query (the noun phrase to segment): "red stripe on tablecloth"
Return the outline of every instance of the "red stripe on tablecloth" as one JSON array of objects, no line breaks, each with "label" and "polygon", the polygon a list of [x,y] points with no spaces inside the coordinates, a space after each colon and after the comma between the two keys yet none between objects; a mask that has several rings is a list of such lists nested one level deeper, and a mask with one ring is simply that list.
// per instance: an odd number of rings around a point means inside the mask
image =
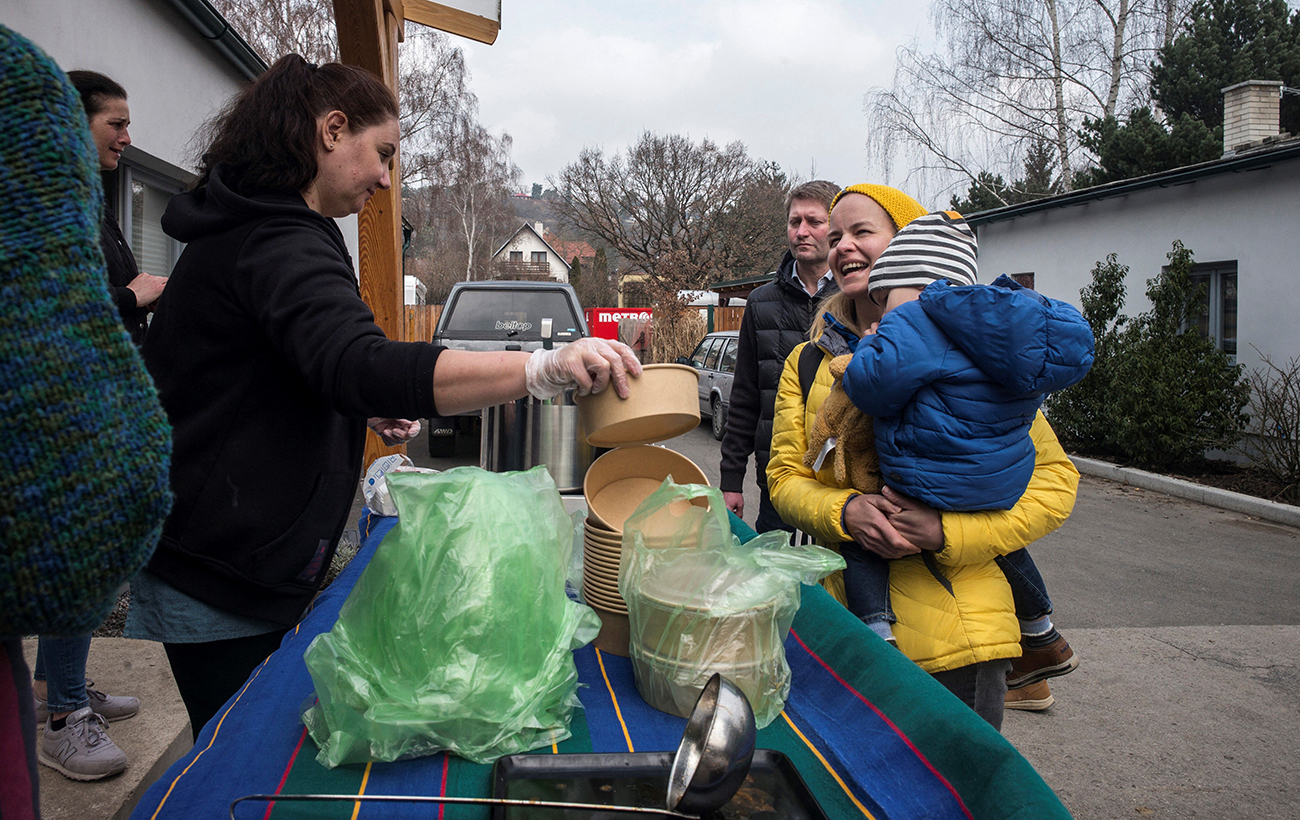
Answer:
[{"label": "red stripe on tablecloth", "polygon": [[[447,796],[447,787],[449,764],[449,753],[443,752],[443,760],[441,786],[439,796]],[[445,804],[438,804],[438,820],[444,820]]]},{"label": "red stripe on tablecloth", "polygon": [[[17,665],[26,671],[26,665],[14,663],[6,647],[0,646],[0,716],[0,725],[4,726],[0,734],[0,757],[7,762],[0,776],[0,806],[6,820],[34,820],[32,785],[25,740],[24,714],[19,702],[20,691],[15,679]],[[30,693],[23,693],[30,699]]]},{"label": "red stripe on tablecloth", "polygon": [[[297,755],[301,749],[307,735],[307,730],[305,725],[298,742],[288,761],[274,794],[281,793],[296,759]],[[268,805],[263,820],[269,820],[275,801],[271,801]]]},{"label": "red stripe on tablecloth", "polygon": [[804,650],[815,660],[836,680],[876,714],[885,724],[889,726],[935,777],[951,794],[967,818],[975,819],[956,790],[952,785],[919,750],[901,730],[869,700],[848,683],[829,665],[805,644],[793,628],[790,633]]}]

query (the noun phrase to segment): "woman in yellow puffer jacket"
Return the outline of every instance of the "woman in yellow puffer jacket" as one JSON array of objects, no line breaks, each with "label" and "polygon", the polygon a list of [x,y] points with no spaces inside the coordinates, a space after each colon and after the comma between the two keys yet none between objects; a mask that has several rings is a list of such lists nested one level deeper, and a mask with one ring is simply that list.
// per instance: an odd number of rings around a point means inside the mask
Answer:
[{"label": "woman in yellow puffer jacket", "polygon": [[1073,508],[1079,475],[1040,412],[1030,431],[1036,450],[1035,472],[1024,494],[1010,511],[941,512],[885,488],[882,495],[863,494],[836,480],[829,458],[817,472],[803,463],[816,413],[831,391],[830,359],[850,352],[858,337],[880,319],[880,309],[867,296],[867,282],[872,264],[899,228],[926,211],[906,194],[885,186],[859,185],[845,189],[831,206],[831,267],[841,291],[825,305],[826,317],[817,320],[810,335],[823,353],[805,403],[798,365],[805,345],[798,346],[786,361],[777,397],[768,481],[773,503],[784,520],[833,547],[847,541],[894,561],[890,563],[890,598],[897,621],[891,630],[900,650],[1000,729],[1010,659],[1021,655],[1019,627],[1009,586],[994,558],[1026,546],[1062,525]]}]

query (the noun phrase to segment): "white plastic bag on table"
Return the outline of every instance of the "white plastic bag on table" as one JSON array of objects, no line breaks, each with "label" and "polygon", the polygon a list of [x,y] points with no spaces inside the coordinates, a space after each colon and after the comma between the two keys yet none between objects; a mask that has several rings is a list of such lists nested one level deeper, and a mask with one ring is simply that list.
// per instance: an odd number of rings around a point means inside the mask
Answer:
[{"label": "white plastic bag on table", "polygon": [[625,521],[619,587],[628,605],[631,634],[630,652],[638,691],[654,708],[687,717],[705,681],[716,671],[735,682],[751,700],[758,726],[764,727],[780,714],[789,690],[790,672],[782,646],[801,601],[800,583],[813,583],[845,565],[842,558],[832,551],[812,545],[790,546],[785,531],[765,533],[742,545],[731,533],[721,491],[702,485],[678,485],[667,480]]}]

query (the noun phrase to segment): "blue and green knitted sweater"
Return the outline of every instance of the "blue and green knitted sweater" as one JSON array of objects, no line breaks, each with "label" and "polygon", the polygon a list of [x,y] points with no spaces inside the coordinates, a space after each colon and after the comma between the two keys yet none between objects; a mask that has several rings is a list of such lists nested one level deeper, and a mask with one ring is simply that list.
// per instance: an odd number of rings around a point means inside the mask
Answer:
[{"label": "blue and green knitted sweater", "polygon": [[172,433],[153,386],[110,301],[100,240],[101,185],[95,152],[79,97],[57,65],[29,41],[0,24],[0,116],[9,132],[0,143],[0,422],[0,636],[85,634],[102,620],[115,598],[115,590],[149,559],[172,501],[167,479]]}]

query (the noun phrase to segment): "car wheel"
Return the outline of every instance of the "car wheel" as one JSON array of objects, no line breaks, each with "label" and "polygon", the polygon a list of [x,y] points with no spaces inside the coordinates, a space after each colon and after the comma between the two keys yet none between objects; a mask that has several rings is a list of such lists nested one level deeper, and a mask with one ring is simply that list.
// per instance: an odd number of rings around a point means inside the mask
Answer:
[{"label": "car wheel", "polygon": [[725,414],[721,407],[718,397],[713,397],[711,404],[711,409],[712,431],[715,439],[721,441],[724,435],[726,423]]}]

